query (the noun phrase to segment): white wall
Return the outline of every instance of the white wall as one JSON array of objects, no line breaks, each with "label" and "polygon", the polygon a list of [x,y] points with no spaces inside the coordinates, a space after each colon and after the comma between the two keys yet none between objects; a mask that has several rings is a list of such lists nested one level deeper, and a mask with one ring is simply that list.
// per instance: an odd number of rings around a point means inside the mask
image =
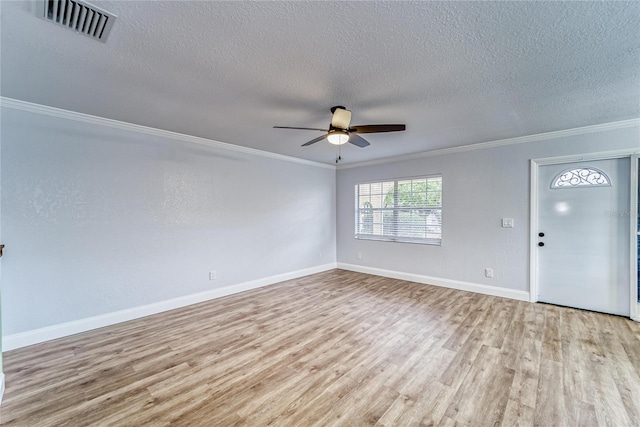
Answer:
[{"label": "white wall", "polygon": [[[2,296],[3,335],[11,335],[197,293],[275,275],[335,263],[335,169],[205,146],[128,130],[5,108],[2,112],[2,231],[7,250],[3,259]],[[216,269],[218,280],[209,281],[208,271]]]},{"label": "white wall", "polygon": [[[518,144],[414,159],[376,165],[339,169],[337,173],[337,228],[338,262],[369,268],[373,268],[528,292],[529,288],[529,241],[530,159],[593,152],[640,148],[639,128],[633,127]],[[436,246],[361,240],[354,239],[354,185],[359,182],[391,178],[417,176],[431,174],[443,174],[443,235],[442,246]],[[503,217],[515,218],[515,229],[500,228]],[[495,277],[491,279],[483,277],[486,266],[494,269]],[[361,261],[355,256],[359,252],[363,255]]]}]

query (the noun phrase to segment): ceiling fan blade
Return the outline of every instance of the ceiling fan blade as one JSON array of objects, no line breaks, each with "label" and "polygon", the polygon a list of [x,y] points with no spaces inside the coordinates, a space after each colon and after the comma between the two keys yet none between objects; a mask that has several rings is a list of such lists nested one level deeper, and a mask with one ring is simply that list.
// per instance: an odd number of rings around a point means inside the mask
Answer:
[{"label": "ceiling fan blade", "polygon": [[325,137],[328,135],[325,135],[318,137],[302,145],[304,148],[304,146],[308,146],[315,143],[327,138]]},{"label": "ceiling fan blade", "polygon": [[273,128],[283,129],[287,129],[306,130],[315,130],[319,131],[328,132],[328,130],[326,129],[313,128],[301,127],[296,127],[278,126],[274,126]]},{"label": "ceiling fan blade", "polygon": [[349,128],[352,113],[348,110],[340,108],[336,108],[333,114],[331,123],[331,127],[345,130]]},{"label": "ceiling fan blade", "polygon": [[396,131],[406,131],[406,124],[380,124],[378,125],[366,125],[354,126],[348,129],[350,132],[365,133],[395,132]]},{"label": "ceiling fan blade", "polygon": [[370,145],[370,143],[363,138],[355,134],[350,134],[349,136],[349,140],[348,142],[361,148],[363,148]]}]

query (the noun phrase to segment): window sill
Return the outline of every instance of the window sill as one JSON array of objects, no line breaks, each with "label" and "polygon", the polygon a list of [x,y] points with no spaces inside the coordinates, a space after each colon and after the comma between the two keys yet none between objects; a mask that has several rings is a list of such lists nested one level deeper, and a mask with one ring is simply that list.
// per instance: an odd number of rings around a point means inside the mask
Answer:
[{"label": "window sill", "polygon": [[417,239],[413,240],[411,239],[393,238],[389,238],[374,236],[368,236],[356,235],[355,238],[359,240],[366,240],[386,242],[399,243],[405,243],[426,245],[437,246],[442,246],[442,239]]}]

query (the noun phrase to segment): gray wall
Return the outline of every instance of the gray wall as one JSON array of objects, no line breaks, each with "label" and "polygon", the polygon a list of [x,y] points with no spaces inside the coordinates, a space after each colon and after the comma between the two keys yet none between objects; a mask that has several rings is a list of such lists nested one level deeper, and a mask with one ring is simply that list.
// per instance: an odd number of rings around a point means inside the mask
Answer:
[{"label": "gray wall", "polygon": [[[280,274],[335,262],[335,170],[212,147],[196,145],[130,131],[5,108],[2,112],[2,232],[8,251],[3,259],[2,296],[3,335],[14,334]],[[210,282],[207,272],[216,269],[218,279]]]},{"label": "gray wall", "polygon": [[[338,262],[528,291],[529,159],[610,150],[640,148],[639,128],[630,128],[353,168],[334,170],[223,149],[192,144],[136,132],[4,108],[2,112],[1,203],[1,227],[8,250],[2,261],[2,328],[5,336],[90,317],[334,262]],[[354,240],[354,186],[356,182],[442,173],[444,179],[444,209],[443,246],[437,246]],[[515,218],[515,229],[500,228],[500,218]],[[495,269],[495,279],[484,279],[484,267]],[[208,281],[208,271],[217,270],[218,280]]]},{"label": "gray wall", "polygon": [[[338,262],[408,273],[494,286],[523,291],[529,291],[529,241],[530,159],[583,153],[640,148],[639,128],[635,127],[545,140],[534,142],[420,158],[376,165],[339,169],[337,173],[337,240]],[[442,246],[437,246],[360,240],[354,239],[354,185],[359,182],[418,175],[443,174],[443,229]],[[500,228],[503,217],[515,218],[515,229]],[[486,266],[494,269],[495,277],[491,279],[483,277]],[[359,251],[363,257],[360,261],[356,256]]]},{"label": "gray wall", "polygon": [[[2,298],[2,260],[0,257],[0,401],[2,400],[3,380],[3,366],[2,343]],[[2,208],[1,210],[2,190],[2,176],[1,169],[2,162],[1,158],[2,148],[1,128],[0,130],[0,217],[1,219]],[[1,226],[1,220],[0,222],[0,245],[4,241],[2,237]],[[0,108],[0,126],[2,123],[2,112]]]}]

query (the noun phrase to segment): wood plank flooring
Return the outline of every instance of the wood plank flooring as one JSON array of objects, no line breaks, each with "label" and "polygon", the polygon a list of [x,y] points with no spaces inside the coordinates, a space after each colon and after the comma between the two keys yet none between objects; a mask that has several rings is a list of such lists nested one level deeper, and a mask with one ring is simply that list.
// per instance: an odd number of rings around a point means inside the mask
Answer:
[{"label": "wood plank flooring", "polygon": [[527,303],[345,271],[334,270],[141,319],[5,353],[6,392],[0,411],[1,426],[377,426],[579,426],[640,426],[640,325],[624,318],[547,305]]}]

